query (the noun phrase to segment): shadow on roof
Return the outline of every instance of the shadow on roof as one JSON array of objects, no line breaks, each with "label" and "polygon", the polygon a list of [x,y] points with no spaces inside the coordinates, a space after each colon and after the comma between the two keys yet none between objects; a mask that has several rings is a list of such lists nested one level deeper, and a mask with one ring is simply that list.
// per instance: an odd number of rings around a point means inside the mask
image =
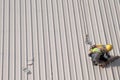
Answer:
[{"label": "shadow on roof", "polygon": [[113,62],[109,65],[108,66],[108,67],[112,66],[110,67],[119,67],[120,65],[120,57],[119,59]]}]

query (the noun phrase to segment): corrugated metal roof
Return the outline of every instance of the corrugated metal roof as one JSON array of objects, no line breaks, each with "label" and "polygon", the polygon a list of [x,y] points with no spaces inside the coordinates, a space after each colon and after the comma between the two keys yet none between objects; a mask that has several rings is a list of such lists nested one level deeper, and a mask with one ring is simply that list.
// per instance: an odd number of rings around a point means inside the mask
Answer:
[{"label": "corrugated metal roof", "polygon": [[120,55],[120,41],[119,43],[120,37],[120,4],[119,0],[0,0],[0,57],[0,80],[120,80],[120,59],[107,68],[102,69],[102,68],[93,66],[88,55],[89,46],[85,44],[85,35],[88,34],[93,43],[100,43],[105,44],[109,43],[113,44],[114,48],[111,54],[114,55]]}]

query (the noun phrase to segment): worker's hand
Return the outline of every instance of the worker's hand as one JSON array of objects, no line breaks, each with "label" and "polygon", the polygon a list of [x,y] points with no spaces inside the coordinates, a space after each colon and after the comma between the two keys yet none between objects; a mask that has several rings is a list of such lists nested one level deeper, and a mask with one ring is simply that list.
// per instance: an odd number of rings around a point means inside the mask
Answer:
[{"label": "worker's hand", "polygon": [[88,56],[91,57],[93,53],[91,52],[89,52]]},{"label": "worker's hand", "polygon": [[90,45],[90,49],[96,48],[96,44],[91,46]]}]

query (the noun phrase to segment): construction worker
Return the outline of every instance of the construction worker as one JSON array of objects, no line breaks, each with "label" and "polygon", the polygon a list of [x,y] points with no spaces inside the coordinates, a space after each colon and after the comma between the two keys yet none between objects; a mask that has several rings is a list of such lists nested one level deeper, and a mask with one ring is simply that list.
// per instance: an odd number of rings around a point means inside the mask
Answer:
[{"label": "construction worker", "polygon": [[109,60],[107,59],[111,57],[108,52],[112,50],[112,48],[113,48],[111,44],[104,45],[100,44],[95,45],[97,44],[91,46],[89,51],[89,55],[92,59],[94,65],[96,65],[101,61],[106,61]]}]

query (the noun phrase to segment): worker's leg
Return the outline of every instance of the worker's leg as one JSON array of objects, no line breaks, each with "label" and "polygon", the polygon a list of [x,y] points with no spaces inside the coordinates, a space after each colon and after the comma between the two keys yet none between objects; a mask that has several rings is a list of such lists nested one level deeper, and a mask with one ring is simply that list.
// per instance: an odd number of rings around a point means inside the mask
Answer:
[{"label": "worker's leg", "polygon": [[97,65],[98,64],[100,60],[99,61],[101,54],[99,53],[94,53],[94,55],[93,53],[91,57],[92,57],[93,64]]}]

